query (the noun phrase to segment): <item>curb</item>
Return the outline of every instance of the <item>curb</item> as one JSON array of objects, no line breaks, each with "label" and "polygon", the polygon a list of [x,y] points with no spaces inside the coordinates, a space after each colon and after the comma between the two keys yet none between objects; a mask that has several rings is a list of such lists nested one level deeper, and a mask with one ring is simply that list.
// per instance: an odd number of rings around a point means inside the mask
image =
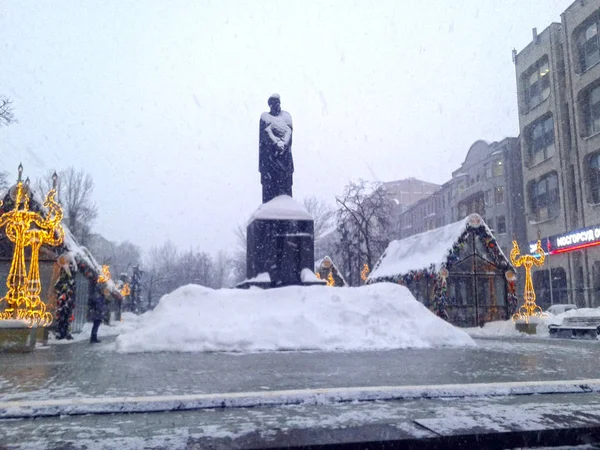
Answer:
[{"label": "curb", "polygon": [[460,385],[434,385],[355,387],[322,389],[286,390],[267,392],[249,392],[181,395],[163,396],[79,398],[33,401],[18,401],[0,402],[0,418],[7,419],[96,414],[131,413],[139,413],[227,408],[243,408],[267,406],[332,404],[337,403],[420,399],[453,398],[547,394],[567,394],[600,392],[600,378],[580,380],[548,381],[544,382],[483,383]]}]

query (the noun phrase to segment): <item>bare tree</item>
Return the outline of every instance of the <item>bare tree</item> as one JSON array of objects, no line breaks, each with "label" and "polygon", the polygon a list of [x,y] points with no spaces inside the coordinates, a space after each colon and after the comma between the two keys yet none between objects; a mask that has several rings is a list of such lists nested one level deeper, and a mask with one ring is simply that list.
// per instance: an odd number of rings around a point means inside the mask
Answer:
[{"label": "bare tree", "polygon": [[105,239],[101,234],[93,233],[89,235],[86,246],[101,264],[109,265],[113,279],[117,279],[123,273],[131,273],[131,267],[141,264],[141,251],[139,247],[128,241],[117,243]]},{"label": "bare tree", "polygon": [[314,196],[304,197],[303,204],[304,206],[314,219],[314,237],[315,241],[319,239],[333,228],[335,211],[331,206]]},{"label": "bare tree", "polygon": [[139,247],[128,241],[124,241],[114,247],[114,258],[111,264],[111,269],[115,276],[116,277],[123,273],[127,273],[129,268],[140,264],[141,260],[141,252]]},{"label": "bare tree", "polygon": [[[97,208],[92,199],[94,184],[92,177],[81,170],[77,171],[74,167],[70,167],[58,173],[58,194],[60,202],[63,208],[65,223],[78,240],[85,245],[89,236],[92,222],[97,216]],[[51,175],[50,175],[35,184],[44,193],[51,188]]]},{"label": "bare tree", "polygon": [[338,244],[338,249],[344,260],[343,270],[347,271],[346,277],[350,284],[358,284],[360,271],[364,262],[371,268],[378,257],[383,253],[389,242],[389,234],[391,207],[390,200],[386,197],[385,192],[381,185],[360,180],[356,182],[352,182],[346,186],[343,195],[336,198],[339,208],[337,212],[337,230],[340,236],[340,240]]},{"label": "bare tree", "polygon": [[7,126],[16,121],[13,114],[12,105],[12,101],[7,96],[0,95],[0,126]]},{"label": "bare tree", "polygon": [[242,224],[238,224],[238,226],[233,230],[236,237],[236,243],[234,252],[230,259],[230,263],[232,267],[233,277],[235,283],[243,281],[246,277],[246,266],[247,244],[247,229]]},{"label": "bare tree", "polygon": [[10,185],[9,180],[9,173],[5,171],[0,171],[0,190],[4,190],[8,189]]},{"label": "bare tree", "polygon": [[177,249],[171,241],[167,241],[162,245],[151,248],[144,259],[144,267],[146,267],[146,273],[144,287],[147,293],[148,302],[154,304],[164,295],[179,287],[177,283],[175,267],[177,266],[178,254]]},{"label": "bare tree", "polygon": [[212,259],[213,273],[213,278],[211,287],[217,289],[226,287],[230,287],[230,283],[233,271],[232,258],[224,251],[219,251],[216,257]]}]

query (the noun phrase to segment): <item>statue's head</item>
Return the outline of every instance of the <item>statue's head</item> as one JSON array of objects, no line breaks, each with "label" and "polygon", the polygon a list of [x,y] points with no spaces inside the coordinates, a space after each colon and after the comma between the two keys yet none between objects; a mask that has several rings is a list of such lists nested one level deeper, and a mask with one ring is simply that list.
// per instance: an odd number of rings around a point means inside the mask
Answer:
[{"label": "statue's head", "polygon": [[275,93],[269,97],[268,102],[268,106],[269,104],[271,114],[276,115],[278,115],[281,111],[280,101],[280,97],[279,94]]}]

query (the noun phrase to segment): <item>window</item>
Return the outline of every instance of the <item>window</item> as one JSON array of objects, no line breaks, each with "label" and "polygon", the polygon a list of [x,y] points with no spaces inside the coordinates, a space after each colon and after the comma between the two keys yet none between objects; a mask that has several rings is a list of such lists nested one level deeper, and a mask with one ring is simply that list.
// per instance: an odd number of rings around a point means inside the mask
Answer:
[{"label": "window", "polygon": [[488,179],[492,178],[492,168],[490,163],[486,163],[485,166],[485,175],[486,179]]},{"label": "window", "polygon": [[493,168],[493,173],[495,177],[502,176],[504,173],[504,165],[502,160],[496,160],[498,161],[494,161]]},{"label": "window", "polygon": [[551,116],[542,119],[534,123],[530,128],[528,137],[530,162],[533,165],[537,164],[551,157],[555,153],[554,132],[553,117]]},{"label": "window", "polygon": [[530,203],[530,207],[533,220],[541,221],[553,218],[558,215],[560,208],[560,204],[558,188],[558,177],[556,173],[552,172],[539,180],[531,182],[529,187]]},{"label": "window", "polygon": [[589,189],[589,198],[592,203],[596,204],[600,204],[600,152],[591,156],[588,161],[588,172],[587,170]]},{"label": "window", "polygon": [[525,103],[528,110],[538,105],[549,97],[550,92],[549,65],[548,58],[546,55],[535,64],[523,75],[524,93]]},{"label": "window", "polygon": [[540,306],[545,310],[552,304],[564,304],[569,303],[568,296],[566,273],[562,267],[550,269],[538,270],[532,273],[535,289],[537,294],[538,304]]},{"label": "window", "polygon": [[486,222],[486,223],[490,229],[494,230],[493,218],[491,217],[488,219],[484,218],[484,222]]},{"label": "window", "polygon": [[486,206],[490,206],[491,204],[491,190],[486,190],[484,193],[484,202]]},{"label": "window", "polygon": [[506,221],[505,216],[498,216],[496,220],[497,227],[496,230],[497,233],[506,233]]},{"label": "window", "polygon": [[585,99],[585,114],[586,124],[588,135],[592,135],[600,132],[600,85],[589,91],[589,93]]},{"label": "window", "polygon": [[503,186],[499,186],[495,188],[495,203],[498,204],[503,204],[504,202],[504,188]]},{"label": "window", "polygon": [[578,37],[577,42],[581,71],[584,72],[591,67],[600,61],[600,53],[598,31],[598,22],[596,21],[582,30]]}]

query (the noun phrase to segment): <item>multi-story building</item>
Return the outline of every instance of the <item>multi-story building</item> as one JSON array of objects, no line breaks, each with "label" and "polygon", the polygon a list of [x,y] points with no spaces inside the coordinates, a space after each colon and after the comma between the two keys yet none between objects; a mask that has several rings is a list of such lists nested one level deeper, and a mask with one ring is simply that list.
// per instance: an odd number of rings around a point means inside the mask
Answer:
[{"label": "multi-story building", "polygon": [[404,211],[406,208],[420,200],[429,196],[440,189],[440,185],[420,180],[413,177],[410,178],[387,182],[383,182],[382,185],[390,199],[394,201],[400,211]]},{"label": "multi-story building", "polygon": [[556,303],[574,302],[580,306],[600,306],[600,238],[600,1],[577,0],[562,14],[561,23],[553,23],[539,34],[533,29],[533,41],[514,57],[516,70],[519,116],[521,139],[527,240],[533,245],[539,236],[548,254],[545,266],[534,271],[534,279],[538,302],[543,307]]},{"label": "multi-story building", "polygon": [[415,203],[400,215],[396,224],[396,237],[402,239],[418,233],[431,230],[459,220],[474,212],[480,214],[493,231],[503,251],[509,252],[512,236],[525,240],[524,228],[520,146],[518,138],[508,137],[499,142],[488,143],[480,139],[471,146],[461,167],[452,173],[452,178],[432,195]]},{"label": "multi-story building", "polygon": [[425,198],[422,199],[402,211],[393,218],[393,237],[396,239],[402,239],[412,235],[420,233],[440,227],[447,223],[445,215],[446,199],[445,194],[446,190],[443,185],[439,190]]}]

